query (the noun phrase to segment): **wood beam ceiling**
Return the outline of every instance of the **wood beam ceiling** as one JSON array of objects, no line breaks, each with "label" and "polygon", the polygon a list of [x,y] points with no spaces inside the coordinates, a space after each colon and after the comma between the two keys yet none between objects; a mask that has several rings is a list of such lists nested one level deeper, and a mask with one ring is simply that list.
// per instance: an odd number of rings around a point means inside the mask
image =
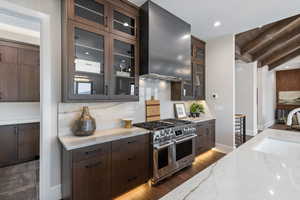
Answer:
[{"label": "wood beam ceiling", "polygon": [[260,34],[253,40],[249,42],[242,47],[241,46],[241,51],[242,55],[246,53],[251,53],[259,48],[264,45],[267,45],[274,41],[275,41],[282,36],[298,27],[299,27],[300,23],[300,17],[298,16],[296,17],[288,18],[288,19],[280,21],[271,26],[270,28]]},{"label": "wood beam ceiling", "polygon": [[237,58],[246,62],[251,62],[258,61],[258,67],[260,67],[268,65],[270,70],[271,70],[284,63],[300,55],[300,14],[271,24],[263,26],[265,27],[253,29],[247,32],[241,33],[236,36],[236,49],[235,53]]},{"label": "wood beam ceiling", "polygon": [[274,62],[269,64],[269,70],[272,70],[281,65],[289,61],[298,56],[300,56],[300,49],[298,49],[285,56]]},{"label": "wood beam ceiling", "polygon": [[268,65],[275,62],[285,56],[290,54],[300,48],[300,38],[295,41],[293,41],[284,45],[285,46],[281,48],[272,52],[272,54],[266,58],[262,60],[261,59],[262,65],[263,66]]},{"label": "wood beam ceiling", "polygon": [[298,27],[293,30],[288,32],[280,37],[276,40],[265,46],[252,54],[253,60],[261,60],[272,53],[274,51],[278,49],[283,47],[286,43],[289,43],[298,39],[299,37],[300,39],[300,24]]}]

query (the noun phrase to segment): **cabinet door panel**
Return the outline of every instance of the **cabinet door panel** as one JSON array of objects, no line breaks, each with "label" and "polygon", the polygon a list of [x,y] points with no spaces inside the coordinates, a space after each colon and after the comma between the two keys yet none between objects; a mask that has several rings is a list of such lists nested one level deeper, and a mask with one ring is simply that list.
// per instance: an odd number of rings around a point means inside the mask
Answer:
[{"label": "cabinet door panel", "polygon": [[115,6],[116,7],[113,7],[111,11],[112,21],[112,32],[119,35],[123,37],[126,37],[130,39],[137,39],[138,34],[137,31],[138,19],[137,15],[132,14],[125,10]]},{"label": "cabinet door panel", "polygon": [[107,33],[98,30],[84,25],[75,23],[71,23],[69,28],[72,33],[70,36],[71,38],[70,53],[69,78],[69,91],[71,99],[100,99],[108,99],[107,71],[108,54],[107,50],[108,46],[108,42]]},{"label": "cabinet door panel", "polygon": [[38,124],[22,124],[24,125],[19,125],[18,130],[18,153],[19,161],[27,161],[34,160],[39,153],[37,151],[36,153],[38,144],[37,138],[39,134],[39,128]]},{"label": "cabinet door panel", "polygon": [[18,158],[17,149],[17,131],[15,126],[0,126],[0,142],[1,140],[0,149],[0,167],[11,164],[17,162]]},{"label": "cabinet door panel", "polygon": [[18,79],[18,68],[17,64],[8,64],[0,62],[0,101],[18,101],[19,97],[18,92],[19,94]]},{"label": "cabinet door panel", "polygon": [[0,45],[0,63],[13,64],[17,64],[18,60],[17,59],[17,48],[13,47],[5,46]]},{"label": "cabinet door panel", "polygon": [[99,0],[68,0],[69,6],[69,15],[72,19],[85,24],[99,28],[104,30],[108,30],[108,9],[107,4],[105,1]]},{"label": "cabinet door panel", "polygon": [[113,51],[113,65],[111,70],[112,72],[112,76],[111,80],[112,80],[111,86],[112,98],[116,99],[123,98],[134,99],[134,98],[138,99],[138,72],[137,65],[138,67],[137,51],[137,47],[136,43],[128,40],[125,40],[119,37],[113,37],[112,43]]},{"label": "cabinet door panel", "polygon": [[73,164],[73,200],[91,200],[110,199],[110,163],[108,155],[102,155],[104,156],[95,157],[91,159],[80,162]]},{"label": "cabinet door panel", "polygon": [[39,51],[24,49],[19,49],[19,100],[28,101],[39,101],[40,91],[40,86],[39,88],[40,83],[39,56]]}]

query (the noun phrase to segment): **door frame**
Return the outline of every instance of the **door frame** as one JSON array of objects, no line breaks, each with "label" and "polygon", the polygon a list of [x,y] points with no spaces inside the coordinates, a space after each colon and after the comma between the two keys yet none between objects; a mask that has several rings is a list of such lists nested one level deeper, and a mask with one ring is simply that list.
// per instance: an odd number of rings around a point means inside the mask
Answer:
[{"label": "door frame", "polygon": [[56,198],[55,194],[51,194],[52,187],[51,186],[51,165],[51,144],[54,145],[52,141],[53,133],[57,133],[57,104],[56,100],[57,99],[53,98],[52,90],[53,92],[51,76],[48,75],[53,73],[51,67],[53,64],[51,46],[51,31],[50,16],[47,14],[23,7],[7,1],[1,1],[0,8],[8,10],[12,12],[17,13],[38,19],[40,22],[40,78],[40,153],[39,172],[40,176],[39,189],[39,198],[45,200],[52,200]]}]

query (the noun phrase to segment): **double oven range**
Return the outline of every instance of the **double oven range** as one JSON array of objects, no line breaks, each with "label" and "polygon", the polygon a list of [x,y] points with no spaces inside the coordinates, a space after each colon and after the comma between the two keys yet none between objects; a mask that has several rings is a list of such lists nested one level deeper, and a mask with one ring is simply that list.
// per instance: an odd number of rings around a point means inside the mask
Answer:
[{"label": "double oven range", "polygon": [[153,172],[152,183],[155,184],[163,179],[188,166],[192,164],[195,158],[195,147],[196,129],[192,122],[182,120],[174,119],[167,119],[165,120],[149,122],[134,124],[134,126],[140,127],[151,131],[152,138],[153,158]]}]

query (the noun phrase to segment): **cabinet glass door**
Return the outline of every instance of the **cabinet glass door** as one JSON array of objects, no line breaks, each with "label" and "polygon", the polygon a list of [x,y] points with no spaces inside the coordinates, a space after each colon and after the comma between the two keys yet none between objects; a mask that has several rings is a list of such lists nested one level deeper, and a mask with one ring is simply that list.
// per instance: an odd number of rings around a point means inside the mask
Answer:
[{"label": "cabinet glass door", "polygon": [[73,95],[78,96],[107,96],[107,89],[105,85],[105,36],[101,34],[94,32],[87,31],[87,30],[80,27],[74,27],[74,57],[72,62],[74,63],[72,82],[73,80]]},{"label": "cabinet glass door", "polygon": [[199,63],[193,63],[193,70],[194,82],[195,94],[195,98],[198,100],[205,100],[205,69],[204,65],[203,65]]},{"label": "cabinet glass door", "polygon": [[183,84],[183,95],[184,99],[194,98],[193,97],[194,95],[193,90],[193,86],[192,81],[184,81]]},{"label": "cabinet glass door", "polygon": [[123,12],[119,10],[114,9],[113,12],[113,19],[112,26],[113,32],[122,36],[128,37],[131,38],[136,38],[136,17],[128,13],[126,14]]},{"label": "cabinet glass door", "polygon": [[96,0],[72,0],[74,4],[74,16],[77,21],[88,24],[89,25],[93,25],[98,27],[104,26],[102,27],[107,26],[106,7],[105,3],[100,0],[94,1]]},{"label": "cabinet glass door", "polygon": [[124,41],[119,39],[114,38],[113,41],[113,79],[112,77],[113,83],[113,94],[115,95],[128,97],[129,96],[137,96],[138,94],[136,77],[137,79],[136,73],[137,75],[136,68],[136,48],[135,44],[128,41]]}]

